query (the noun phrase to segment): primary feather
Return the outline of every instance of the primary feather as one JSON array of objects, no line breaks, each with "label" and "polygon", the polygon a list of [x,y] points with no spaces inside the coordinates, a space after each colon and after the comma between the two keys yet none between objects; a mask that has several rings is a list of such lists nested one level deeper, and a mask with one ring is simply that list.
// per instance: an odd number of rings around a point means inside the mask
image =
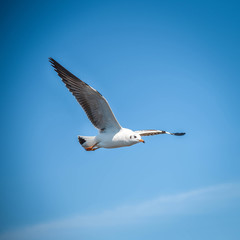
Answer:
[{"label": "primary feather", "polygon": [[96,128],[102,131],[109,129],[113,129],[120,130],[121,128],[120,124],[119,124],[114,115],[106,99],[96,90],[75,76],[66,69],[56,61],[52,58],[49,59],[54,69],[61,78],[64,83],[69,90],[75,97],[86,113],[89,119]]}]

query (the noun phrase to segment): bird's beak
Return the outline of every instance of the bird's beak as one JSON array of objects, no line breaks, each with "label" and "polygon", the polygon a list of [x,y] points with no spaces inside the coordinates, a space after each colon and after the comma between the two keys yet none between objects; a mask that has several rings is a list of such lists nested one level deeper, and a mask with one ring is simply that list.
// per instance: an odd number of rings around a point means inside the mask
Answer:
[{"label": "bird's beak", "polygon": [[141,139],[140,138],[139,142],[145,143],[145,141]]}]

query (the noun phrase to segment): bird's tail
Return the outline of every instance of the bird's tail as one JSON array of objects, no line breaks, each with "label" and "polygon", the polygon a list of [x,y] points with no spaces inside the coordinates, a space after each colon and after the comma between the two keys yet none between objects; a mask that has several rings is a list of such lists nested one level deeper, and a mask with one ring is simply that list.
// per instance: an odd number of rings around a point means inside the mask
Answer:
[{"label": "bird's tail", "polygon": [[78,140],[80,144],[81,144],[83,148],[86,148],[84,149],[94,146],[96,143],[96,137],[94,136],[78,136]]}]

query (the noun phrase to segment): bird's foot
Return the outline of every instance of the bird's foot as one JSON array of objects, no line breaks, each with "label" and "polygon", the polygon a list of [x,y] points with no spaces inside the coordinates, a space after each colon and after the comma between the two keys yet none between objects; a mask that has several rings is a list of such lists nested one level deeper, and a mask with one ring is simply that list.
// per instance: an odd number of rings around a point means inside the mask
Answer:
[{"label": "bird's foot", "polygon": [[85,148],[86,151],[93,151],[93,146]]},{"label": "bird's foot", "polygon": [[[98,149],[98,147],[93,146],[85,148],[86,151],[94,151]],[[94,147],[95,147],[95,148],[94,149]]]}]

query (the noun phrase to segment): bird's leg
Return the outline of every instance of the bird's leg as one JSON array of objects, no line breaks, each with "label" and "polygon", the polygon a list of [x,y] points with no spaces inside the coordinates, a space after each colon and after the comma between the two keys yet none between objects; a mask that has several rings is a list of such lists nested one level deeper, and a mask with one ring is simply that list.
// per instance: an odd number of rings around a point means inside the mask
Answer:
[{"label": "bird's leg", "polygon": [[98,147],[95,148],[91,150],[94,151],[100,148]]},{"label": "bird's leg", "polygon": [[94,148],[98,143],[94,144],[93,146],[85,148],[86,151],[94,151],[98,149],[100,147]]}]

